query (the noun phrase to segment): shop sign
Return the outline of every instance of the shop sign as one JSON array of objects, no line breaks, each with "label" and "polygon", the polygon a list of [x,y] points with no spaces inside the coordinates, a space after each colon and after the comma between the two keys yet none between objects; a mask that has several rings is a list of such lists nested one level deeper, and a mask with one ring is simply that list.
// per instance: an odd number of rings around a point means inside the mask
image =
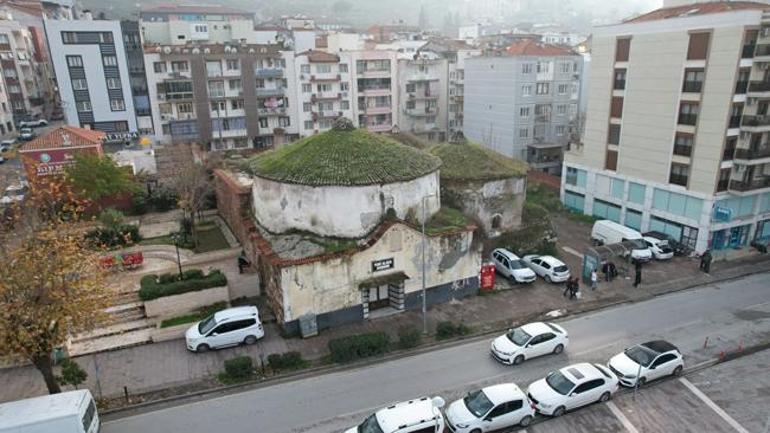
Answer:
[{"label": "shop sign", "polygon": [[376,272],[385,270],[394,269],[394,258],[388,258],[386,259],[375,260],[371,262],[371,266],[372,272]]}]

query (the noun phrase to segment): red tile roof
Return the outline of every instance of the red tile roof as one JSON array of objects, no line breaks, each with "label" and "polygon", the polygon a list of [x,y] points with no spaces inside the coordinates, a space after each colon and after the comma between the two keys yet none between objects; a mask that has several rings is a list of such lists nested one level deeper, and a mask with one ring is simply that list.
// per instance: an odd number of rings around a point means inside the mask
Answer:
[{"label": "red tile roof", "polygon": [[337,55],[321,51],[313,50],[309,50],[299,54],[302,55],[307,55],[309,62],[328,63],[337,63],[340,59]]},{"label": "red tile roof", "polygon": [[747,1],[717,1],[713,2],[698,3],[666,8],[661,8],[631,19],[625,20],[624,23],[632,23],[652,21],[681,17],[699,15],[746,10],[759,10],[770,9],[770,4]]},{"label": "red tile roof", "polygon": [[[40,136],[33,140],[23,145],[19,151],[22,153],[29,151],[56,149],[71,147],[75,147],[100,146],[105,136],[104,132],[68,126],[63,126]],[[65,146],[65,135],[69,135],[69,144]]]},{"label": "red tile roof", "polygon": [[513,56],[519,55],[526,56],[555,56],[574,55],[577,53],[566,47],[544,43],[533,39],[524,39],[526,40],[517,41],[506,48],[506,54]]}]

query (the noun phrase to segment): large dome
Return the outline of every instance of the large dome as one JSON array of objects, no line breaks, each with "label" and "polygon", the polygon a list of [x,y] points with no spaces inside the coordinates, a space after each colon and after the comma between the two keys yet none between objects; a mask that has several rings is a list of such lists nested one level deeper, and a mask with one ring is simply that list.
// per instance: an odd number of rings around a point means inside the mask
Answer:
[{"label": "large dome", "polygon": [[444,143],[430,148],[430,153],[440,158],[442,162],[440,176],[442,181],[491,181],[526,176],[528,165],[522,161],[507,157],[476,143],[465,142],[461,143]]},{"label": "large dome", "polygon": [[326,132],[308,137],[283,147],[254,157],[248,164],[253,175],[280,182],[313,186],[359,186],[402,182],[418,178],[437,170],[441,164],[441,159],[399,143],[387,137],[371,133],[363,129],[335,128]]}]

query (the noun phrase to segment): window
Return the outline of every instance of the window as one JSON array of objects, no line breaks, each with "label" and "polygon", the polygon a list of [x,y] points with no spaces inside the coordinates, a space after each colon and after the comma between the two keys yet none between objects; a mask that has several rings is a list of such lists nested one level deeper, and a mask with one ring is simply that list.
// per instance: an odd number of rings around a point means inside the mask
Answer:
[{"label": "window", "polygon": [[278,125],[281,127],[289,127],[290,125],[290,118],[288,117],[279,117],[278,120]]},{"label": "window", "polygon": [[118,64],[117,57],[113,55],[107,55],[103,56],[103,65],[107,67],[113,66],[112,67],[119,65]]},{"label": "window", "polygon": [[699,111],[699,105],[695,103],[691,103],[683,102],[680,106],[678,119],[678,123],[682,125],[689,125],[693,126],[696,125]]},{"label": "window", "polygon": [[727,191],[731,174],[731,168],[726,168],[724,169],[720,169],[718,181],[716,191],[719,192]]},{"label": "window", "polygon": [[664,354],[659,357],[652,363],[651,367],[657,367],[663,364],[667,363],[676,359],[676,355],[672,354]]},{"label": "window", "polygon": [[626,85],[626,69],[622,68],[614,69],[614,77],[613,90],[624,90]]},{"label": "window", "polygon": [[243,110],[244,108],[244,100],[242,99],[233,99],[235,100],[231,100],[231,109],[234,110]]},{"label": "window", "polygon": [[533,65],[530,63],[526,63],[522,64],[522,73],[524,74],[528,74],[532,73]]},{"label": "window", "polygon": [[537,62],[537,72],[540,73],[549,73],[550,69],[550,62]]},{"label": "window", "polygon": [[240,60],[238,59],[228,59],[230,60],[226,60],[226,66],[227,70],[231,71],[235,71],[240,70]]},{"label": "window", "polygon": [[302,92],[305,93],[311,93],[312,91],[312,85],[310,84],[304,83],[306,84],[302,84]]},{"label": "window", "polygon": [[268,128],[268,119],[263,117],[259,119],[259,127],[262,128]]},{"label": "window", "polygon": [[208,31],[207,25],[203,24],[196,24],[198,25],[194,25],[194,32],[197,33],[207,33]]},{"label": "window", "polygon": [[682,91],[689,93],[700,93],[702,89],[705,73],[704,69],[701,68],[697,69],[686,69]]},{"label": "window", "polygon": [[610,181],[610,195],[615,198],[623,199],[625,185],[625,181],[619,179],[611,178]]},{"label": "window", "polygon": [[76,101],[76,108],[78,112],[91,112],[92,110],[90,101]]},{"label": "window", "polygon": [[687,195],[663,190],[655,188],[653,195],[652,208],[660,210],[699,221],[703,205],[703,200],[688,196]]},{"label": "window", "polygon": [[529,134],[529,129],[527,128],[523,128],[519,129],[519,137],[522,138],[528,138]]},{"label": "window", "polygon": [[530,114],[530,107],[521,107],[520,110],[520,117],[523,118],[528,118]]},{"label": "window", "polygon": [[83,63],[82,58],[81,56],[66,56],[68,66],[72,68],[77,67],[83,67]]},{"label": "window", "polygon": [[342,73],[347,73],[348,71],[348,65],[346,64],[339,64],[339,72]]},{"label": "window", "polygon": [[629,182],[628,201],[633,203],[640,204],[644,204],[645,193],[645,189],[646,189],[645,185],[632,182]]},{"label": "window", "polygon": [[87,90],[87,83],[85,79],[73,79],[72,82],[72,86],[73,90]]},{"label": "window", "polygon": [[639,231],[641,230],[642,212],[637,211],[630,209],[626,209],[626,215],[624,225]]},{"label": "window", "polygon": [[608,150],[606,151],[605,162],[605,169],[614,171],[617,170],[617,162],[618,152],[613,150]]},{"label": "window", "polygon": [[670,172],[669,183],[683,186],[687,186],[689,173],[689,166],[684,164],[672,163]]},{"label": "window", "polygon": [[345,82],[341,82],[340,85],[340,90],[343,91],[348,91],[349,89],[349,83]]},{"label": "window", "polygon": [[95,403],[94,403],[93,399],[90,399],[88,406],[84,414],[82,419],[82,423],[84,431],[88,432],[93,422],[96,411]]},{"label": "window", "polygon": [[212,77],[218,77],[222,75],[222,69],[220,60],[213,61],[206,61],[207,76]]},{"label": "window", "polygon": [[110,106],[112,111],[124,111],[125,109],[125,104],[123,99],[111,99],[110,102]]},{"label": "window", "polygon": [[211,103],[210,105],[212,113],[226,112],[226,105],[225,101],[216,101]]},{"label": "window", "polygon": [[224,81],[211,81],[208,83],[209,97],[225,97],[224,90]]},{"label": "window", "polygon": [[682,133],[677,132],[675,138],[674,149],[673,151],[674,155],[684,156],[688,157],[691,156],[693,145],[694,136],[692,134]]},{"label": "window", "polygon": [[549,94],[549,83],[537,83],[536,88],[536,94],[539,95],[545,95]]},{"label": "window", "polygon": [[617,205],[601,200],[595,199],[593,209],[593,216],[603,219],[607,219],[615,222],[620,223],[621,207]]},{"label": "window", "polygon": [[166,62],[154,62],[153,64],[153,68],[155,73],[165,73],[167,70],[167,66]]},{"label": "window", "polygon": [[557,125],[555,128],[555,134],[558,136],[563,136],[565,133],[566,128],[565,125]]},{"label": "window", "polygon": [[62,40],[63,44],[74,44],[78,42],[77,33],[73,32],[61,32]]},{"label": "window", "polygon": [[305,121],[304,124],[304,129],[313,129],[313,121]]},{"label": "window", "polygon": [[737,142],[738,136],[726,137],[725,147],[723,151],[722,160],[727,161],[733,160],[735,152],[737,146]]},{"label": "window", "polygon": [[242,82],[239,78],[234,80],[228,80],[228,85],[230,90],[234,91],[238,91],[242,90]]},{"label": "window", "polygon": [[608,133],[608,144],[619,145],[620,143],[621,129],[621,125],[617,124],[609,124]]},{"label": "window", "polygon": [[630,46],[631,38],[618,38],[616,41],[615,62],[626,62],[629,60]]},{"label": "window", "polygon": [[328,83],[323,83],[325,84],[318,84],[316,87],[318,92],[330,92],[333,90],[332,85]]},{"label": "window", "polygon": [[192,103],[187,102],[189,103],[181,103],[177,104],[177,112],[181,114],[191,114],[193,111],[193,107]]},{"label": "window", "polygon": [[331,71],[331,65],[329,64],[319,64],[315,67],[317,73],[330,73]]},{"label": "window", "polygon": [[569,208],[576,211],[580,212],[584,212],[584,202],[585,200],[584,195],[576,193],[569,191],[565,191],[564,201],[564,205]]},{"label": "window", "polygon": [[622,118],[623,102],[623,97],[612,97],[610,111],[610,117],[615,118]]},{"label": "window", "polygon": [[558,94],[563,95],[567,93],[569,89],[569,85],[567,84],[558,84]]},{"label": "window", "polygon": [[556,106],[557,115],[562,115],[560,116],[566,115],[567,111],[567,105],[561,104]]},{"label": "window", "polygon": [[311,112],[312,110],[312,104],[308,102],[304,102],[303,105],[303,112]]},{"label": "window", "polygon": [[107,88],[110,89],[120,89],[121,87],[121,82],[119,78],[107,78],[106,82],[107,84]]},{"label": "window", "polygon": [[348,100],[342,100],[340,103],[340,109],[343,110],[349,110],[350,108],[350,104]]},{"label": "window", "polygon": [[310,73],[310,65],[306,64],[302,64],[304,65],[301,65],[300,70],[301,73]]},{"label": "window", "polygon": [[567,184],[583,188],[587,187],[586,186],[586,180],[587,174],[585,170],[578,169],[571,167],[567,167],[566,173],[566,177],[565,181]]},{"label": "window", "polygon": [[705,60],[708,54],[710,34],[708,33],[692,33],[690,35],[687,56],[687,60]]},{"label": "window", "polygon": [[530,85],[523,85],[522,88],[522,96],[531,96],[532,88],[532,86]]},{"label": "window", "polygon": [[564,62],[560,64],[561,68],[560,68],[562,73],[570,73],[572,69],[573,66],[572,63],[568,62]]}]

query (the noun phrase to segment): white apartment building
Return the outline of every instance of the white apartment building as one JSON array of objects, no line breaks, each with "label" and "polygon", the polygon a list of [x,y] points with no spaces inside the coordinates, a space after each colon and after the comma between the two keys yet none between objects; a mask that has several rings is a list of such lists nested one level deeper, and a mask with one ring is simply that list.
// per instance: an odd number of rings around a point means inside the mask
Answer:
[{"label": "white apartment building", "polygon": [[574,144],[566,156],[562,180],[562,199],[565,205],[579,212],[616,221],[641,231],[655,230],[667,233],[698,251],[744,248],[754,240],[765,242],[770,238],[770,115],[770,12],[767,4],[747,2],[710,2],[660,9],[613,26],[594,28],[585,132],[581,143]]},{"label": "white apartment building", "polygon": [[405,58],[401,55],[398,61],[399,105],[397,126],[399,131],[412,133],[432,141],[446,141],[448,131],[448,85],[449,73],[448,60],[431,53],[421,53],[415,58]]},{"label": "white apartment building", "polygon": [[296,54],[294,58],[295,80],[298,89],[296,109],[301,136],[306,136],[325,131],[331,128],[335,118],[344,117],[352,120],[356,119],[354,108],[355,99],[351,89],[353,81],[350,53],[344,52],[333,54],[321,51],[312,50]]},{"label": "white apartment building", "polygon": [[[45,100],[51,96],[47,89],[47,80],[45,76],[44,56],[39,55],[36,49],[44,47],[35,47],[35,37],[29,29],[13,19],[12,15],[0,12],[0,66],[9,109],[17,118],[27,114],[42,114]],[[8,131],[7,125],[3,128]]]},{"label": "white apartment building", "polygon": [[383,50],[350,51],[354,79],[352,86],[354,96],[352,100],[356,101],[354,120],[359,127],[364,127],[373,132],[391,132],[394,128],[398,119],[399,96],[397,76],[398,61],[396,52]]},{"label": "white apartment building", "polygon": [[189,43],[247,43],[251,44],[267,42],[259,40],[262,35],[254,30],[253,14],[248,12],[232,8],[220,6],[192,5],[168,4],[144,7],[140,12],[141,27],[144,43],[183,45]]}]

